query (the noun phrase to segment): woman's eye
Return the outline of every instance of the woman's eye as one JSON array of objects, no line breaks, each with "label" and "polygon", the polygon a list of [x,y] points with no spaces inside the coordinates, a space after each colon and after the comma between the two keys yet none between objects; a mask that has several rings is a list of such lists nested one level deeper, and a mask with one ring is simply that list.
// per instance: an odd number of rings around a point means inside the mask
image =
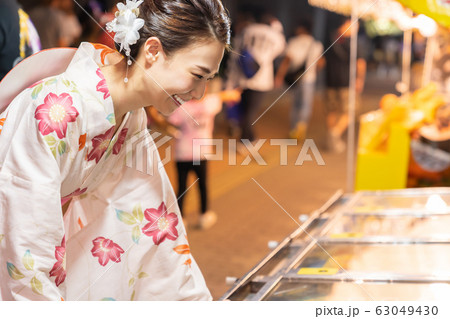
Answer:
[{"label": "woman's eye", "polygon": [[202,75],[194,74],[195,77],[201,80],[203,79],[203,76]]}]

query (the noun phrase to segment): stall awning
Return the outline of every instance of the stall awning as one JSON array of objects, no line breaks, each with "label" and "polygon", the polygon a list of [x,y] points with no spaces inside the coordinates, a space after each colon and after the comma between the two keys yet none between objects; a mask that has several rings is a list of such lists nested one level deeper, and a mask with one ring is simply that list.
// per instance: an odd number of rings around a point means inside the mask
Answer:
[{"label": "stall awning", "polygon": [[[406,16],[406,12],[401,4],[394,0],[376,0],[378,1],[370,0],[308,0],[310,5],[318,7],[344,15],[350,16],[354,7],[356,6],[356,13],[359,18],[364,19],[382,19],[382,18],[396,21],[400,16]],[[413,3],[413,0],[409,1]]]},{"label": "stall awning", "polygon": [[[344,15],[351,16],[352,9],[356,9],[355,14],[359,19],[385,21],[389,21],[393,22],[402,30],[419,29],[424,36],[432,36],[437,28],[435,21],[446,27],[450,27],[450,0],[379,0],[308,0],[311,5],[318,7]],[[416,17],[412,16],[405,7],[406,6],[411,9],[416,13],[421,15]]]},{"label": "stall awning", "polygon": [[425,15],[433,19],[438,23],[445,27],[450,27],[450,0],[425,0],[421,1],[413,0],[396,0],[398,1],[412,10],[416,13]]}]

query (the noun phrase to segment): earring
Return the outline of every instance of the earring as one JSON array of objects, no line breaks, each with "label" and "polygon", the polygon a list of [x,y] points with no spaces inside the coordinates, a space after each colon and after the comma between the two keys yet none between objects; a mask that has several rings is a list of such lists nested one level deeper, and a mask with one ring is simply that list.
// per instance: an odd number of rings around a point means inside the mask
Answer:
[{"label": "earring", "polygon": [[124,82],[127,83],[128,83],[128,73],[129,65],[130,67],[132,63],[131,59],[130,54],[129,52],[126,52],[127,59],[126,74],[125,79],[124,77]]},{"label": "earring", "polygon": [[159,52],[158,52],[153,56],[152,61],[155,62],[156,61],[159,55]]}]

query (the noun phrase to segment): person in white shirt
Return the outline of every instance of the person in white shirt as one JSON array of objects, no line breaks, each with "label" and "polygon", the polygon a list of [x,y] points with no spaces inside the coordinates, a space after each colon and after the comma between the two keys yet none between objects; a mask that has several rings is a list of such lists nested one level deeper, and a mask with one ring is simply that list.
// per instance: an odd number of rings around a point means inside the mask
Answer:
[{"label": "person in white shirt", "polygon": [[241,139],[255,140],[255,137],[252,126],[253,115],[262,102],[263,94],[274,89],[274,72],[273,63],[276,57],[282,54],[286,44],[284,35],[279,29],[268,24],[260,23],[252,23],[245,27],[242,31],[235,39],[233,48],[238,52],[242,52],[244,49],[250,53],[259,66],[258,70],[252,77],[248,78],[240,68],[238,61],[239,54],[235,54],[231,56],[230,67],[228,74],[228,83],[227,88],[232,89],[240,86],[242,90],[240,122],[241,132]]},{"label": "person in white shirt", "polygon": [[281,63],[276,75],[275,82],[276,87],[282,86],[286,76],[290,71],[294,73],[296,82],[288,84],[293,91],[293,102],[290,119],[290,138],[301,140],[305,139],[307,127],[312,111],[317,73],[325,65],[325,59],[321,57],[323,52],[323,45],[311,35],[311,24],[307,21],[303,21],[296,29],[296,35],[288,41],[285,57]]}]

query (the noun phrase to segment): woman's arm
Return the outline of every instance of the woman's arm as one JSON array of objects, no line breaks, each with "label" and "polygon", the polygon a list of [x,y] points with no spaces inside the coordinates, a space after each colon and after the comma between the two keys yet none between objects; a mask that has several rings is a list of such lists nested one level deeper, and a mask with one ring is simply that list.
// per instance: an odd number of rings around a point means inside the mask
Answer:
[{"label": "woman's arm", "polygon": [[64,300],[65,258],[65,235],[61,207],[61,196],[60,192],[62,177],[60,171],[62,149],[71,147],[66,137],[60,138],[56,132],[48,132],[48,128],[39,117],[37,108],[39,103],[31,97],[32,89],[26,91],[13,101],[7,110],[8,113],[0,137],[0,213],[0,233],[2,239],[0,245],[0,287],[1,291],[0,296],[2,300]]}]

